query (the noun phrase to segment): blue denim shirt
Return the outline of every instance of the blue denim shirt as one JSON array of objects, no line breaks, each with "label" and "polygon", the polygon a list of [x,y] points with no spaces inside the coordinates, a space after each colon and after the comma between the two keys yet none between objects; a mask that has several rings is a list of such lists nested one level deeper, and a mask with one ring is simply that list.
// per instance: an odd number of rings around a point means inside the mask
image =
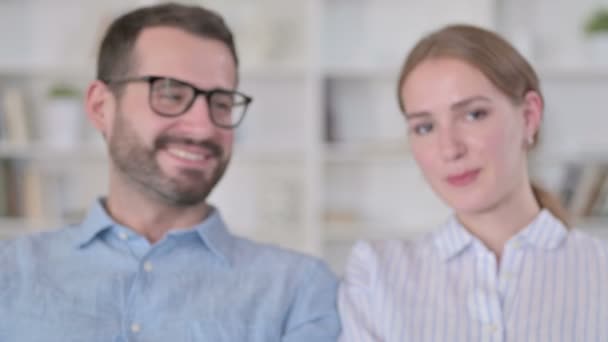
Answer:
[{"label": "blue denim shirt", "polygon": [[189,230],[172,231],[164,239],[153,245],[131,230],[114,222],[108,215],[99,201],[92,207],[84,221],[79,225],[0,243],[0,341],[59,341],[63,342],[174,341],[287,341],[291,342],[336,341],[340,329],[336,306],[336,279],[324,264],[314,258],[236,237],[229,233],[218,212],[214,210],[205,221]]}]

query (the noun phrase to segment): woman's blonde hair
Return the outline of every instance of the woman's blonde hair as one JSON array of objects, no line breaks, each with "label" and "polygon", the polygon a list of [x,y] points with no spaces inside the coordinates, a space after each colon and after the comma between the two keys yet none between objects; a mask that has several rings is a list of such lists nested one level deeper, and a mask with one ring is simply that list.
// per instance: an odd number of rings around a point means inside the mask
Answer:
[{"label": "woman's blonde hair", "polygon": [[[461,60],[473,66],[482,72],[491,82],[495,86],[515,104],[522,104],[527,93],[534,90],[543,99],[537,74],[528,62],[510,43],[494,32],[470,25],[450,25],[428,35],[419,41],[410,52],[402,68],[399,78],[397,92],[399,105],[402,111],[405,112],[405,100],[401,94],[403,83],[412,71],[422,62],[430,58],[449,57]],[[531,186],[533,193],[540,206],[548,210],[565,224],[569,226],[569,216],[557,197],[532,182]],[[537,132],[534,141],[538,141]]]}]

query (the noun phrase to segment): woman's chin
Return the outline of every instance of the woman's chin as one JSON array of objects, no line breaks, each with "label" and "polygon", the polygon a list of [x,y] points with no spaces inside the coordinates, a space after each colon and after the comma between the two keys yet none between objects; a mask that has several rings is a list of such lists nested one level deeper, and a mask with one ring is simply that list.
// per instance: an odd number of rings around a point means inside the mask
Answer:
[{"label": "woman's chin", "polygon": [[488,210],[489,204],[492,202],[491,199],[483,196],[480,196],[474,193],[468,194],[462,194],[458,196],[445,196],[444,199],[445,203],[455,212],[461,214],[465,214],[469,215],[482,213]]}]

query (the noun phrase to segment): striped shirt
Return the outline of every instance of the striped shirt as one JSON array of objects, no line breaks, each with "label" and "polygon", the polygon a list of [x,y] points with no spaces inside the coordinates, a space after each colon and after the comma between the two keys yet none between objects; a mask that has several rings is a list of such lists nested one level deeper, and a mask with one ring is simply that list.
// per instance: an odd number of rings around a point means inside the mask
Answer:
[{"label": "striped shirt", "polygon": [[414,241],[359,242],[353,249],[339,293],[339,306],[344,330],[339,341],[490,341],[494,342],[551,341],[608,341],[608,245],[577,230],[568,230],[547,211],[543,210],[534,221],[507,242],[498,266],[494,255],[453,217],[437,231]]}]

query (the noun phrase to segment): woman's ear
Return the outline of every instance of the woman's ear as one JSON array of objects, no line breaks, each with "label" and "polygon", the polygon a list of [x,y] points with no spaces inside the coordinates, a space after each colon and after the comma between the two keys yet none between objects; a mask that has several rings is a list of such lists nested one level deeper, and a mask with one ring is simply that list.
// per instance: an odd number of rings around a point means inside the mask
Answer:
[{"label": "woman's ear", "polygon": [[544,106],[543,99],[537,91],[529,91],[525,94],[522,108],[523,110],[525,129],[524,143],[528,146],[533,145],[541,124],[543,115]]},{"label": "woman's ear", "polygon": [[104,82],[95,79],[88,87],[85,99],[85,107],[88,118],[96,129],[101,133],[104,138],[106,138],[108,134],[108,130],[111,126],[116,106],[114,95]]}]

